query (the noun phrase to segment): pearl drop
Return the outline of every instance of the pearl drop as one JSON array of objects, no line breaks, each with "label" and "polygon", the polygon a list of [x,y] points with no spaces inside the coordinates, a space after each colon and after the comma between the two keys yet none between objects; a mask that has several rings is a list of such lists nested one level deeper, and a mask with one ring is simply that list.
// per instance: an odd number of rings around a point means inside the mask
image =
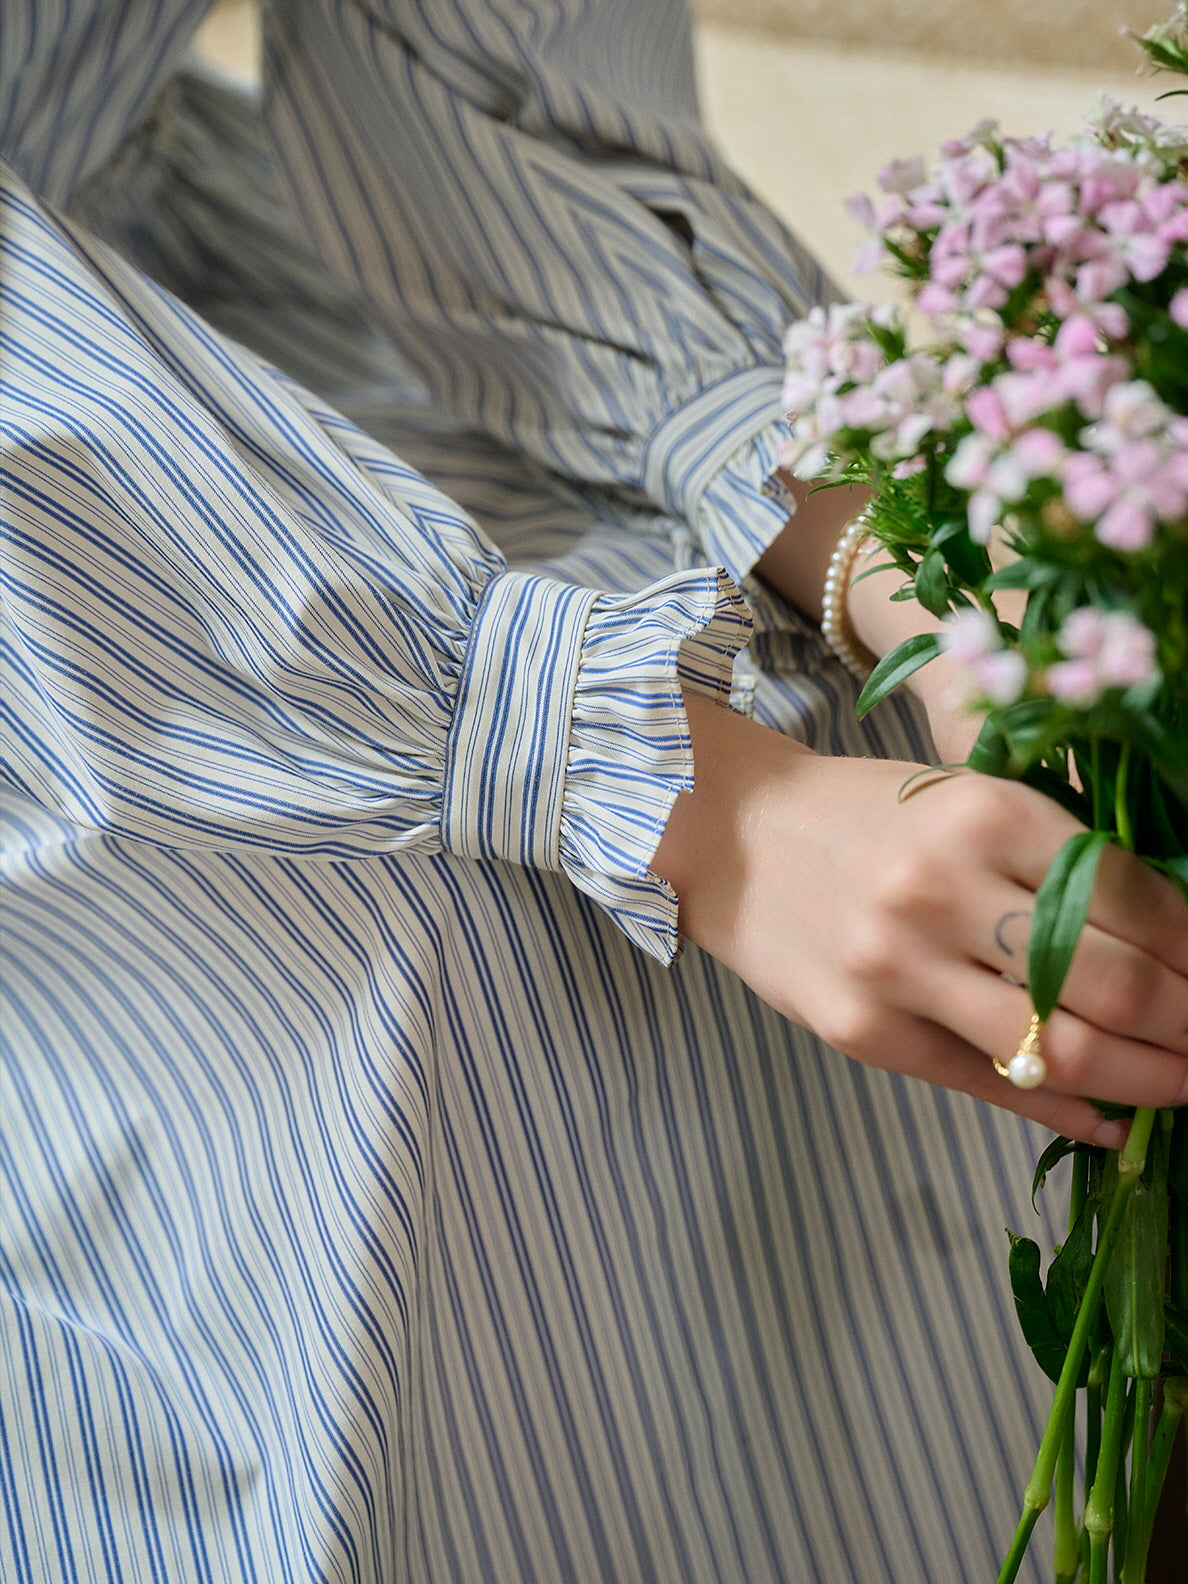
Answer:
[{"label": "pearl drop", "polygon": [[1046,1078],[1046,1063],[1041,1055],[1033,1053],[1021,1052],[1012,1057],[1008,1065],[1009,1078],[1013,1085],[1024,1090],[1033,1089],[1043,1084]]}]

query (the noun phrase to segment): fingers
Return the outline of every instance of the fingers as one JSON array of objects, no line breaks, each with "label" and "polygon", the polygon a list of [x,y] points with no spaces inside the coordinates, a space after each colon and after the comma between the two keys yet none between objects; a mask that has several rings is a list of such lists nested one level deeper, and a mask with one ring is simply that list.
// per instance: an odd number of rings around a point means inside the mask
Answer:
[{"label": "fingers", "polygon": [[[1181,1052],[1122,1033],[1106,1030],[1065,1009],[1058,1009],[1042,1029],[1039,1048],[1046,1066],[1045,1091],[1068,1096],[1087,1096],[1126,1105],[1161,1107],[1188,1102],[1188,1058]],[[1027,1032],[1032,1008],[1026,991],[994,974],[974,967],[944,967],[934,978],[932,1008],[932,1016],[943,1016],[944,1024],[968,1047],[976,1051],[989,1071],[981,1087],[993,1090],[997,1084],[1014,1087],[994,1071],[990,1058],[1007,1064]]]},{"label": "fingers", "polygon": [[[1136,947],[1188,979],[1188,909],[1179,890],[1169,877],[1112,843],[1101,853],[1089,915],[1091,925]],[[988,826],[990,842],[1000,842],[1000,860],[1011,877],[1032,893],[1038,890],[1059,847],[1081,827],[1047,798],[1024,787],[1010,788],[1002,816],[1013,815],[1018,822],[1013,833],[999,819]],[[1027,800],[1016,802],[1017,793],[1027,793]]]},{"label": "fingers", "polygon": [[1188,909],[1181,894],[1171,880],[1128,852],[1111,845],[1102,852],[1090,916],[1091,924],[1119,938],[1127,940],[1188,979]]},{"label": "fingers", "polygon": [[[866,1064],[903,1072],[932,1083],[964,1093],[1031,1120],[1065,1136],[1104,1148],[1119,1149],[1125,1141],[1127,1123],[1106,1120],[1092,1104],[1074,1093],[1064,1093],[1047,1086],[1028,1091],[1018,1089],[996,1072],[986,1052],[930,1020],[905,1014],[884,1019],[880,1043],[845,1052]],[[1027,999],[1015,990],[1025,1005]]]},{"label": "fingers", "polygon": [[[1091,923],[1082,932],[1060,999],[1063,1007],[1099,1029],[1157,1045],[1181,1055],[1188,1055],[1188,979],[1153,953]],[[1027,952],[1034,897],[1022,888],[1003,885],[996,889],[990,912],[998,914],[991,929],[988,914],[978,920],[967,914],[964,920],[971,959],[1026,983]]]}]

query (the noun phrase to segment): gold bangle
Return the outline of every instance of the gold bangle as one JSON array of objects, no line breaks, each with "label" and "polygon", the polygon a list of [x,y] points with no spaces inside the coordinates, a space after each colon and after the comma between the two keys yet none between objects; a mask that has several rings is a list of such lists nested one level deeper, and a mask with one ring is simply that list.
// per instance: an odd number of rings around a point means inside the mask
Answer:
[{"label": "gold bangle", "polygon": [[846,602],[852,578],[854,563],[864,539],[870,535],[870,525],[863,512],[850,523],[840,537],[828,564],[824,583],[822,599],[821,634],[828,648],[858,681],[865,682],[874,668],[876,657],[856,636],[848,619]]}]

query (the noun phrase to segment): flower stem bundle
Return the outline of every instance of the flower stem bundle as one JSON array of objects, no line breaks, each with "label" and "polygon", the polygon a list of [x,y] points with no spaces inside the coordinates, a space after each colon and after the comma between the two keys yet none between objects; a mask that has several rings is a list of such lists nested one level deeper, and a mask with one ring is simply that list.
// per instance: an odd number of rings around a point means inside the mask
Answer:
[{"label": "flower stem bundle", "polygon": [[[1059,853],[1035,900],[1027,983],[1040,1022],[1055,1009],[1088,909],[1101,850],[1114,841],[1169,874],[1188,898],[1188,131],[1100,98],[1085,133],[1068,141],[1004,138],[992,122],[947,145],[931,169],[920,159],[896,161],[880,174],[881,198],[850,200],[850,213],[868,232],[859,267],[888,261],[903,278],[932,339],[913,345],[905,313],[853,303],[815,310],[788,332],[785,396],[794,437],[784,461],[802,479],[869,486],[868,530],[939,629],[912,637],[878,662],[858,701],[863,714],[941,651],[961,662],[982,728],[967,764],[981,772],[1020,779],[1058,800],[1085,826]],[[1073,1169],[1068,1236],[1041,1277],[1038,1245],[1012,1232],[1008,1269],[1026,1342],[1056,1384],[1053,1405],[998,1584],[1014,1581],[1040,1513],[1056,1495],[1054,1580],[1086,1580],[1142,1584],[1160,1490],[1188,1390],[1188,1113],[1137,1111],[1119,1153],[1058,1138],[1040,1159],[1034,1189],[1066,1155]],[[1139,41],[1159,68],[1188,72],[1188,20],[1182,3],[1171,21]],[[1084,1512],[1075,1503],[1078,1398],[1085,1474]]]}]

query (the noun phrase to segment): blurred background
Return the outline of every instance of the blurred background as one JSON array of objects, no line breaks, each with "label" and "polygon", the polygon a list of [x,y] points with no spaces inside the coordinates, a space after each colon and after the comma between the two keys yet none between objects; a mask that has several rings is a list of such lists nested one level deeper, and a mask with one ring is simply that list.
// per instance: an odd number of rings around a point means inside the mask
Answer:
[{"label": "blurred background", "polygon": [[[851,276],[849,266],[861,237],[841,206],[846,195],[874,188],[875,173],[892,157],[928,154],[989,115],[1010,134],[1075,131],[1099,89],[1175,121],[1185,119],[1184,101],[1154,102],[1175,80],[1146,71],[1140,50],[1123,35],[1127,28],[1140,32],[1171,15],[1174,0],[777,0],[695,0],[700,87],[705,120],[738,171],[815,250],[849,294],[871,301],[893,297],[899,289],[891,279]],[[199,34],[198,46],[204,57],[241,78],[254,75],[258,36],[256,0],[221,0]]]}]

